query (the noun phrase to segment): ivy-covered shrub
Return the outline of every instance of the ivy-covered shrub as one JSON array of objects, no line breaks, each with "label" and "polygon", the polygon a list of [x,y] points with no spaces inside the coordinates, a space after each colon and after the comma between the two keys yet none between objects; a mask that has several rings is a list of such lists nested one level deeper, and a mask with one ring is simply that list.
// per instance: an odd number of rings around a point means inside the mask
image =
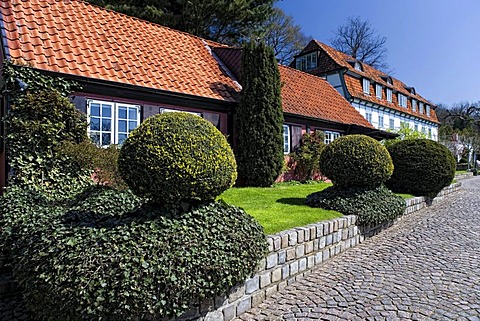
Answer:
[{"label": "ivy-covered shrub", "polygon": [[60,78],[46,76],[27,66],[17,67],[7,61],[3,67],[2,74],[5,80],[6,90],[12,99],[11,106],[4,120],[7,134],[5,140],[7,158],[13,174],[9,181],[10,185],[15,184],[27,185],[50,198],[67,198],[81,190],[91,182],[89,173],[84,171],[68,157],[57,153],[57,148],[65,141],[76,143],[86,140],[87,136],[86,132],[87,124],[85,116],[79,112],[66,96],[75,85]]},{"label": "ivy-covered shrub", "polygon": [[427,139],[419,139],[415,140],[406,140],[398,142],[387,149],[393,159],[394,169],[391,179],[387,182],[387,186],[395,192],[407,193],[419,196],[435,196],[444,187],[450,185],[455,175],[456,165],[455,158],[448,148],[434,141]]},{"label": "ivy-covered shrub", "polygon": [[325,147],[324,138],[324,134],[320,130],[313,133],[305,133],[302,137],[299,145],[291,155],[291,162],[293,162],[295,177],[301,181],[305,181],[313,179],[315,174],[320,171],[320,155]]},{"label": "ivy-covered shrub", "polygon": [[396,195],[383,185],[373,188],[361,187],[355,186],[346,188],[335,186],[329,187],[319,192],[314,193],[307,196],[306,202],[309,206],[338,211],[345,215],[357,215],[359,224],[363,225],[370,224],[377,224],[394,219],[405,212],[406,205],[405,201],[401,197]]},{"label": "ivy-covered shrub", "polygon": [[106,187],[98,186],[79,196],[72,204],[52,203],[36,196],[33,204],[27,203],[27,198],[8,197],[7,207],[2,207],[1,229],[8,231],[12,251],[11,255],[15,277],[24,290],[23,294],[27,307],[41,320],[155,320],[181,314],[193,303],[199,303],[202,299],[215,297],[249,276],[265,253],[267,247],[261,226],[253,219],[240,209],[218,202],[200,204],[183,213],[167,207],[159,207],[152,203],[144,204],[128,191],[113,191]]},{"label": "ivy-covered shrub", "polygon": [[371,187],[376,187],[388,180],[393,171],[393,167],[392,160],[387,150],[377,141],[370,137],[362,135],[347,135],[339,138],[326,146],[320,156],[320,170],[326,176],[338,187],[360,186]]},{"label": "ivy-covered shrub", "polygon": [[175,204],[196,202],[206,200],[212,200],[233,184],[236,178],[236,165],[234,155],[226,139],[221,132],[209,122],[195,115],[187,113],[165,113],[149,118],[133,131],[124,143],[121,149],[119,159],[119,167],[122,177],[135,194],[161,204]]},{"label": "ivy-covered shrub", "polygon": [[73,161],[77,163],[82,169],[93,173],[93,179],[97,184],[110,186],[117,189],[124,189],[128,187],[121,177],[118,166],[118,160],[120,149],[117,145],[111,145],[105,148],[98,146],[90,140],[86,140],[77,144],[70,142],[65,142],[60,146],[59,151],[60,155],[65,155]]}]

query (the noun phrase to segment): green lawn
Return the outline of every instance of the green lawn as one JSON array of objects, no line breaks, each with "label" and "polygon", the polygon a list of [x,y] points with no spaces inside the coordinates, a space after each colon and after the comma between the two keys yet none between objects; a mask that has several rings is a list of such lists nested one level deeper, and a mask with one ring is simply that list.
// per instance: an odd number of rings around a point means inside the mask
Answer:
[{"label": "green lawn", "polygon": [[280,231],[342,216],[339,212],[310,207],[304,204],[306,196],[310,194],[321,190],[332,185],[325,183],[313,183],[311,184],[279,184],[269,188],[231,188],[223,193],[217,198],[222,199],[227,203],[238,206],[242,208],[249,214],[259,221],[264,228],[265,234],[272,234]]}]

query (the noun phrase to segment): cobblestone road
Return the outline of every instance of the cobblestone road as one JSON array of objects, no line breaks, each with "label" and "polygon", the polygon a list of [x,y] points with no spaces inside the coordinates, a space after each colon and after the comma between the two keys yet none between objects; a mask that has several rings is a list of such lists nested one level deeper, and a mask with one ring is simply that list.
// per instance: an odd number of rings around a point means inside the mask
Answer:
[{"label": "cobblestone road", "polygon": [[463,190],[445,201],[410,215],[393,227],[372,238],[355,248],[330,260],[300,281],[277,293],[258,307],[251,310],[239,318],[245,320],[480,320],[480,176],[462,181]]}]

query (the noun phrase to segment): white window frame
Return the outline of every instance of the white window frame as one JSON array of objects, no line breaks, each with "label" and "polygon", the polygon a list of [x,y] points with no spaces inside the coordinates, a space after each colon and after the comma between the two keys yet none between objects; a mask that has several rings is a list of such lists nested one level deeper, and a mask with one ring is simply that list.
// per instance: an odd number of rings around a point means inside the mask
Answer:
[{"label": "white window frame", "polygon": [[382,115],[377,116],[379,117],[378,126],[380,129],[383,128],[384,128],[384,116]]},{"label": "white window frame", "polygon": [[341,136],[339,132],[328,131],[324,131],[324,143],[327,144],[331,143],[332,142],[336,139],[337,139]]},{"label": "white window frame", "polygon": [[313,52],[296,58],[296,69],[301,70],[303,71],[312,69],[317,67],[317,52]]},{"label": "white window frame", "polygon": [[389,121],[389,129],[394,130],[395,128],[395,123],[394,118],[390,118]]},{"label": "white window frame", "polygon": [[365,94],[370,95],[370,80],[366,78],[363,78],[363,84],[362,82],[363,92]]},{"label": "white window frame", "polygon": [[418,124],[415,124],[414,127],[414,129],[417,133],[418,131]]},{"label": "white window frame", "polygon": [[290,130],[290,126],[284,124],[283,127],[283,133],[284,147],[283,147],[285,155],[290,153],[291,149],[291,139]]},{"label": "white window frame", "polygon": [[378,99],[382,99],[382,90],[383,88],[381,84],[376,84],[376,96]]},{"label": "white window frame", "polygon": [[370,112],[366,112],[365,115],[366,120],[371,124],[372,124],[372,113]]},{"label": "white window frame", "polygon": [[424,104],[421,102],[419,102],[419,113],[422,114],[423,114],[424,110]]},{"label": "white window frame", "polygon": [[432,129],[430,128],[428,128],[428,138],[431,139],[432,139]]},{"label": "white window frame", "polygon": [[[100,146],[107,146],[115,144],[119,144],[119,135],[123,135],[126,134],[128,136],[132,129],[129,128],[130,122],[135,122],[135,128],[139,126],[140,122],[140,118],[141,106],[116,102],[97,100],[87,100],[87,120],[88,124],[87,133],[89,137],[94,133],[100,134]],[[100,118],[100,130],[91,130],[91,124],[92,118]],[[102,129],[101,124],[103,119],[110,119],[110,131]],[[100,116],[92,115],[92,105],[96,104],[100,105]],[[103,117],[103,106],[111,106],[111,113],[110,117]],[[120,108],[127,108],[127,118],[119,119],[119,112]],[[130,121],[129,114],[129,109],[136,109],[136,119]],[[126,121],[126,132],[120,132],[119,121]],[[110,144],[104,144],[102,135],[107,133],[109,133]]]},{"label": "white window frame", "polygon": [[387,102],[392,102],[392,93],[393,95],[392,89],[388,88],[386,90],[386,96]]},{"label": "white window frame", "polygon": [[362,66],[360,62],[356,61],[354,64],[354,69],[360,71],[364,72],[363,71],[363,70]]},{"label": "white window frame", "polygon": [[417,111],[417,101],[414,99],[412,99],[412,111],[415,112]]},{"label": "white window frame", "polygon": [[430,116],[430,106],[429,105],[425,105],[425,112],[427,116]]},{"label": "white window frame", "polygon": [[399,106],[406,108],[407,106],[407,97],[404,95],[400,93],[398,93],[398,96]]}]

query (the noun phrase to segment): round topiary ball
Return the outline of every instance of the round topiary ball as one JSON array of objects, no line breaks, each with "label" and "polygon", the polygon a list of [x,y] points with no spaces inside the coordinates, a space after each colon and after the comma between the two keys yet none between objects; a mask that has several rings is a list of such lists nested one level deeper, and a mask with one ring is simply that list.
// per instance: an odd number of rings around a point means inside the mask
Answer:
[{"label": "round topiary ball", "polygon": [[394,171],[389,181],[386,182],[387,186],[395,192],[406,193],[421,196],[434,196],[444,187],[449,185],[455,176],[456,164],[455,158],[448,148],[434,141],[427,139],[402,140],[389,147],[388,150],[392,158],[394,166]]},{"label": "round topiary ball", "polygon": [[223,134],[209,122],[196,115],[185,113],[167,113],[150,117],[132,132],[121,148],[119,159],[119,169],[122,177],[134,193],[139,196],[151,199],[154,203],[169,204],[177,204],[211,200],[230,187],[234,182],[237,176],[235,158],[232,150]]},{"label": "round topiary ball", "polygon": [[376,187],[388,180],[393,171],[393,166],[391,158],[386,148],[373,138],[362,135],[351,135],[344,136],[334,141],[325,147],[320,156],[320,171],[326,176],[338,187],[360,186],[369,187]]}]

